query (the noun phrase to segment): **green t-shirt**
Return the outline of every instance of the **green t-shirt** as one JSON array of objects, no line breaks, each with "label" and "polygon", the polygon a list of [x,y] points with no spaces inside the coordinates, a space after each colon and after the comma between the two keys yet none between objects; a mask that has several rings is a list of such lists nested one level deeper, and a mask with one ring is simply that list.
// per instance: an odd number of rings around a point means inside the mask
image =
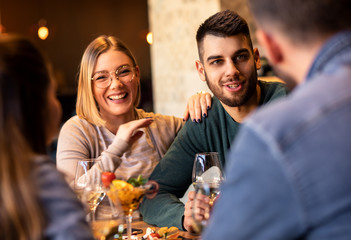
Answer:
[{"label": "green t-shirt", "polygon": [[[195,154],[201,152],[218,152],[223,167],[225,168],[225,155],[238,131],[240,124],[232,119],[230,115],[226,112],[221,103],[216,97],[213,96],[212,107],[208,112],[208,116],[202,119],[202,123],[195,123],[189,120],[180,131],[169,149],[163,158],[155,168],[150,178],[158,182],[160,186],[158,195],[153,199],[145,199],[141,205],[140,210],[143,216],[143,220],[150,224],[160,226],[175,226],[183,230],[182,220],[184,212],[184,204],[179,200],[184,194],[192,182],[192,171]],[[261,94],[260,105],[286,95],[288,91],[283,83],[258,81],[261,88]]]}]

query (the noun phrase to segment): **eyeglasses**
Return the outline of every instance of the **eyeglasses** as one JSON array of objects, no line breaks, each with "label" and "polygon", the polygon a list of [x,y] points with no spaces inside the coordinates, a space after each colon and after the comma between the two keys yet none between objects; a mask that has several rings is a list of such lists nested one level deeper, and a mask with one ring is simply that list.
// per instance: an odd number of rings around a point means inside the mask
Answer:
[{"label": "eyeglasses", "polygon": [[110,72],[104,71],[96,72],[91,79],[95,83],[96,87],[104,89],[110,86],[112,81],[112,74],[114,73],[117,80],[118,80],[125,84],[132,81],[134,78],[134,71],[135,67],[132,67],[128,65],[123,65],[116,69],[116,71],[112,71]]}]

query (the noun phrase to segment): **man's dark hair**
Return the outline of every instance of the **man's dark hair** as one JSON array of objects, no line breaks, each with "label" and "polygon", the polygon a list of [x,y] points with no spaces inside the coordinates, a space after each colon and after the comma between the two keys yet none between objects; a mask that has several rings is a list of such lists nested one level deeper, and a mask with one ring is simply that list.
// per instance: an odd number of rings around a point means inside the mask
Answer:
[{"label": "man's dark hair", "polygon": [[313,42],[319,37],[324,37],[337,32],[348,29],[351,29],[351,0],[285,0],[249,0],[250,9],[257,21],[263,29],[267,26],[273,25],[276,27],[293,40],[300,42],[304,42],[308,41]]},{"label": "man's dark hair", "polygon": [[246,38],[252,50],[253,50],[249,29],[247,22],[240,16],[234,12],[229,10],[225,10],[217,13],[208,18],[205,22],[201,24],[197,31],[196,38],[198,47],[198,51],[200,59],[202,62],[203,54],[203,48],[202,44],[204,39],[206,35],[212,35],[220,37],[228,37],[243,34]]}]

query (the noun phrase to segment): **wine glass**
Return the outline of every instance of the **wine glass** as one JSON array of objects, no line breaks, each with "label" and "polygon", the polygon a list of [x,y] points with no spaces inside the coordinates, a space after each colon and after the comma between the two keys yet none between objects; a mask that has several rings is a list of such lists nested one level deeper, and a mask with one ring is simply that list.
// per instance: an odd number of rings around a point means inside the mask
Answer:
[{"label": "wine glass", "polygon": [[213,187],[213,184],[210,184],[203,182],[197,184],[196,190],[193,202],[192,211],[192,216],[193,220],[192,227],[195,232],[199,234],[201,234],[201,233],[206,226],[210,217],[210,213],[213,205],[214,200],[213,199],[212,203],[210,199],[210,204],[207,204],[205,199],[208,198],[212,199],[211,198],[215,195],[217,196],[219,192],[219,184],[217,187]]},{"label": "wine glass", "polygon": [[[115,200],[113,204],[109,197],[105,197],[103,201],[99,204],[99,208],[96,214],[95,221],[91,223],[93,234],[95,239],[103,240],[110,239],[116,239],[114,240],[120,239],[122,240],[122,235],[124,228],[125,219],[123,211],[121,206],[119,200]],[[104,188],[105,192],[109,192],[105,185]]]},{"label": "wine glass", "polygon": [[93,222],[95,221],[95,213],[98,206],[105,196],[105,193],[101,179],[101,174],[103,171],[103,169],[101,161],[97,159],[85,159],[83,160],[79,160],[77,163],[74,185],[74,190],[81,201],[89,208],[90,214],[90,221]]},{"label": "wine glass", "polygon": [[132,215],[134,210],[138,209],[139,205],[142,201],[145,195],[149,198],[153,198],[157,193],[159,186],[155,181],[149,181],[144,185],[138,186],[136,187],[122,180],[114,180],[113,184],[110,185],[110,189],[107,193],[112,202],[116,204],[120,205],[123,210],[126,219],[127,227],[127,231],[128,239],[131,240],[131,231]]},{"label": "wine glass", "polygon": [[102,220],[98,220],[94,222],[93,221],[92,228],[94,239],[105,240],[110,238],[115,240],[120,239],[122,240],[122,236],[124,228],[124,218],[116,218],[118,219]]},{"label": "wine glass", "polygon": [[202,153],[197,153],[195,156],[192,175],[192,182],[195,189],[196,189],[198,183],[202,183],[204,182],[209,184],[218,185],[222,182],[224,178],[223,175],[223,171],[222,166],[219,160],[219,156],[218,152],[206,152]]},{"label": "wine glass", "polygon": [[[194,222],[193,227],[196,232],[200,233],[202,230],[203,225],[205,225],[210,215],[209,209],[211,209],[213,205],[215,200],[220,192],[219,188],[224,178],[222,166],[219,160],[219,156],[218,152],[206,152],[202,153],[197,153],[195,156],[192,175],[192,181],[196,192],[195,197],[193,204],[193,218]],[[198,206],[203,206],[204,202],[200,204],[201,199],[204,199],[202,195],[209,197],[209,205],[205,208],[201,208]],[[196,211],[201,211],[207,211],[201,215],[196,214]],[[203,220],[200,220],[200,216],[202,216]]]}]

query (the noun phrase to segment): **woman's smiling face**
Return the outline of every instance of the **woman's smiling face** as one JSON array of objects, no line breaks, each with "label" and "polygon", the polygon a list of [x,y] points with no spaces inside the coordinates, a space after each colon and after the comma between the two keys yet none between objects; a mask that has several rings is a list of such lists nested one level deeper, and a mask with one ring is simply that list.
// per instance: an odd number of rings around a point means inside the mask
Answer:
[{"label": "woman's smiling face", "polygon": [[98,104],[101,116],[105,120],[112,119],[119,116],[133,114],[134,104],[138,92],[139,76],[139,69],[137,66],[133,69],[134,73],[134,77],[130,81],[126,82],[121,81],[116,79],[115,71],[122,66],[127,65],[131,67],[134,67],[132,61],[126,54],[121,51],[113,50],[111,49],[106,52],[101,54],[98,58],[95,65],[92,76],[98,72],[107,72],[111,73],[112,80],[110,85],[105,88],[98,88],[93,80],[92,83],[93,94],[95,99]]}]

